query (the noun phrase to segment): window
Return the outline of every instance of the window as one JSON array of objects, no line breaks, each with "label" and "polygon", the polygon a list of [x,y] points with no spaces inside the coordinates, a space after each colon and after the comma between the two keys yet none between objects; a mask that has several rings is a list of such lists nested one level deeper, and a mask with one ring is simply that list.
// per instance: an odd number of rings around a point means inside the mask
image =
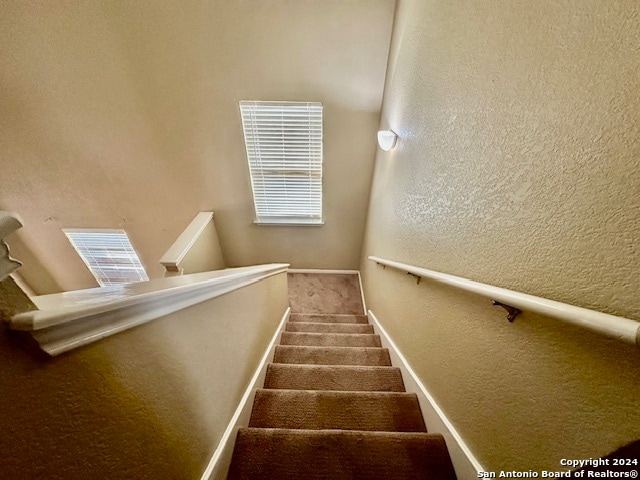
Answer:
[{"label": "window", "polygon": [[100,286],[108,286],[149,280],[145,271],[124,230],[112,230],[64,229],[63,231],[98,282]]},{"label": "window", "polygon": [[267,224],[322,224],[322,169],[323,107],[321,103],[285,102],[241,101],[240,105],[245,143],[251,178],[256,216],[256,223]]}]

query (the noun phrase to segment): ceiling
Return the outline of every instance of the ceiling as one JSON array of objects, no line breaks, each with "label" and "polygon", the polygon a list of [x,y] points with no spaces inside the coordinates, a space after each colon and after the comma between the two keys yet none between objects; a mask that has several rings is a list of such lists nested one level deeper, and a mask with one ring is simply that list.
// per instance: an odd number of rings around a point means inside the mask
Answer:
[{"label": "ceiling", "polygon": [[[213,210],[227,266],[284,261],[301,268],[357,268],[365,222],[395,4],[394,0],[292,0],[85,2],[27,2],[18,0],[2,2],[0,20],[0,153],[0,209],[18,212],[25,219],[25,227],[7,239],[14,256],[24,262],[21,275],[38,294],[92,287],[97,284],[66,239],[61,228],[125,228],[151,278],[164,275],[159,259],[199,210]],[[238,106],[238,100],[322,101],[324,105],[324,227],[261,227],[253,224],[254,215]]]}]

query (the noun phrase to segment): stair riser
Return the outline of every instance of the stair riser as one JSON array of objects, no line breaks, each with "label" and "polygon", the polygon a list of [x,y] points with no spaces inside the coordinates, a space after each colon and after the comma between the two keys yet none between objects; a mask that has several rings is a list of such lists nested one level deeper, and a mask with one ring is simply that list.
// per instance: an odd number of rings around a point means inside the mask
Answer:
[{"label": "stair riser", "polygon": [[345,323],[368,324],[368,318],[363,315],[325,315],[303,314],[294,314],[296,313],[290,315],[289,320],[291,322],[300,322],[323,323]]},{"label": "stair riser", "polygon": [[410,432],[427,432],[421,413],[416,394],[394,393],[343,392],[317,391],[259,390],[256,395],[249,427],[300,429],[335,429],[369,431]]},{"label": "stair riser", "polygon": [[271,389],[318,390],[347,391],[381,391],[404,392],[404,386],[399,368],[390,367],[356,367],[334,366],[316,366],[272,364],[268,366],[264,387]]},{"label": "stair riser", "polygon": [[282,332],[280,345],[318,346],[332,346],[355,347],[382,347],[379,335],[365,334],[330,334],[304,333]]},{"label": "stair riser", "polygon": [[325,348],[319,347],[289,346],[277,346],[275,352],[274,363],[291,364],[334,365],[388,366],[391,366],[390,356],[387,349],[375,348],[354,347],[350,348],[346,347],[329,347]]},{"label": "stair riser", "polygon": [[292,332],[328,333],[362,334],[374,334],[374,330],[372,325],[364,324],[327,323],[288,322],[285,327],[285,331]]},{"label": "stair riser", "polygon": [[420,479],[425,480],[455,480],[455,474],[442,436],[423,433],[350,432],[269,429],[247,428],[239,431],[228,480],[252,479],[257,478],[269,480],[351,480],[355,479],[380,480]]}]

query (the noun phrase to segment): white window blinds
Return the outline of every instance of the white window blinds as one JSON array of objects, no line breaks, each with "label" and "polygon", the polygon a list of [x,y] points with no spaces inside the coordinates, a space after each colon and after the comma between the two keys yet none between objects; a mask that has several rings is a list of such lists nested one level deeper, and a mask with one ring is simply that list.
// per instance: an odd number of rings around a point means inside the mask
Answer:
[{"label": "white window blinds", "polygon": [[77,230],[64,229],[63,231],[98,282],[100,286],[108,286],[149,280],[145,270],[131,244],[127,235],[124,230],[91,230],[87,229]]},{"label": "white window blinds", "polygon": [[322,103],[241,101],[240,106],[246,149],[252,184],[257,223],[318,224],[322,223],[322,168],[323,108]]}]

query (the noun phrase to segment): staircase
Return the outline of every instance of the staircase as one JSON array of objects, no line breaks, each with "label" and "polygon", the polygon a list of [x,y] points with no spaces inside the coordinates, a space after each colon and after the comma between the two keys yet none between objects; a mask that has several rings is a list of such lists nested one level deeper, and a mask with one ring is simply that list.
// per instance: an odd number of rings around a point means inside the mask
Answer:
[{"label": "staircase", "polygon": [[357,275],[333,274],[288,274],[291,315],[275,351],[273,363],[268,366],[263,390],[257,390],[248,428],[239,429],[228,477],[229,480],[252,479],[336,479],[456,479],[442,435],[427,433],[416,395],[406,393],[400,370],[391,366],[389,351],[383,347],[364,313]]}]

